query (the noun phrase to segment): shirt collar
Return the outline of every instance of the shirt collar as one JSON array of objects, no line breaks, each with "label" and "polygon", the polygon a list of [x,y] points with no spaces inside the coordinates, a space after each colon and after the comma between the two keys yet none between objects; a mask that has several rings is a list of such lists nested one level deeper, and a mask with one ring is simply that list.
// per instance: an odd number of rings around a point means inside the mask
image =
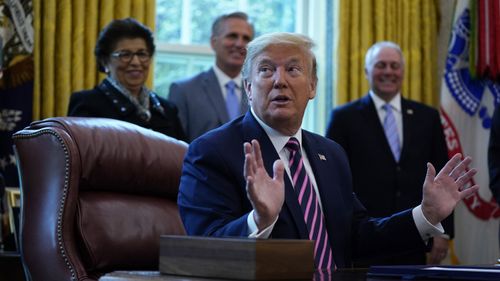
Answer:
[{"label": "shirt collar", "polygon": [[240,89],[242,85],[242,77],[240,72],[236,77],[232,78],[225,74],[221,69],[216,66],[218,65],[214,65],[213,68],[213,69],[218,80],[221,88],[224,89],[226,84],[231,80],[235,82],[238,89]]},{"label": "shirt collar", "polygon": [[[377,110],[380,110],[387,102],[378,96],[371,90],[370,89],[369,94]],[[389,102],[389,103],[394,111],[395,109],[397,112],[401,112],[401,97],[400,93],[397,93]]]},{"label": "shirt collar", "polygon": [[299,143],[302,148],[302,130],[300,129],[293,135],[290,136],[281,134],[281,133],[274,129],[269,126],[260,119],[255,113],[253,109],[254,108],[250,108],[251,113],[264,130],[270,139],[273,145],[278,153],[283,149],[288,141],[291,137],[295,137],[299,142]]}]

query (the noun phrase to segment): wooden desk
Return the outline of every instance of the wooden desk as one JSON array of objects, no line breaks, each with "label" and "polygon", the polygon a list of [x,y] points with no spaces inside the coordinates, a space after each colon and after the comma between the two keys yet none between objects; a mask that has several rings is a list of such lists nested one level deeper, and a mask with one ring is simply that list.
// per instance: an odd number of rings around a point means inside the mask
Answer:
[{"label": "wooden desk", "polygon": [[[202,278],[182,276],[165,275],[155,271],[118,271],[109,273],[100,278],[99,281],[230,281],[226,279]],[[393,281],[396,279],[377,279],[367,278],[366,275],[367,269],[355,269],[353,270],[344,270],[339,272],[335,272],[332,276],[321,279],[314,279],[320,281],[327,281],[331,280],[336,281]],[[308,281],[314,280],[312,276]]]}]

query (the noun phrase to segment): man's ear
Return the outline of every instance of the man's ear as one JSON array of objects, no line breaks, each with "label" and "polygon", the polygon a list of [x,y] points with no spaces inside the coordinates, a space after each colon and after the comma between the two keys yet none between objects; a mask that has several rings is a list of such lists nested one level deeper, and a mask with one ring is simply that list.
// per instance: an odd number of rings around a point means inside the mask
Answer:
[{"label": "man's ear", "polygon": [[212,35],[210,38],[210,44],[212,49],[215,50],[214,46],[217,39],[216,37]]},{"label": "man's ear", "polygon": [[247,81],[249,80],[244,79],[243,84],[248,100],[249,101],[253,100],[252,99],[252,94],[251,83]]},{"label": "man's ear", "polygon": [[309,88],[309,99],[311,100],[315,98],[316,94],[317,80],[313,79],[312,80],[310,83]]}]

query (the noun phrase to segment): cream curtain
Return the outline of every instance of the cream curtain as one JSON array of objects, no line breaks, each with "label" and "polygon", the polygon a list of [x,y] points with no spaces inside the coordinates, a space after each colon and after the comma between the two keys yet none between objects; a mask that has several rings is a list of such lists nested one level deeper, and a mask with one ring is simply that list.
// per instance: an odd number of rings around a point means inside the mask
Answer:
[{"label": "cream curtain", "polygon": [[439,3],[435,0],[339,0],[339,21],[338,48],[336,64],[336,104],[342,104],[360,97],[366,94],[369,88],[364,73],[364,56],[368,48],[377,41],[386,40],[393,41],[401,46],[406,61],[405,76],[402,91],[402,96],[434,106],[439,103],[439,77],[437,71],[437,48],[439,12]]},{"label": "cream curtain", "polygon": [[[33,0],[35,40],[34,57],[34,74],[33,119],[36,120],[54,116],[66,116],[70,93],[84,89],[91,89],[103,79],[104,75],[98,72],[93,51],[99,31],[113,19],[133,17],[142,22],[154,30],[155,24],[155,0]],[[152,75],[149,76],[148,85],[152,86]]]}]

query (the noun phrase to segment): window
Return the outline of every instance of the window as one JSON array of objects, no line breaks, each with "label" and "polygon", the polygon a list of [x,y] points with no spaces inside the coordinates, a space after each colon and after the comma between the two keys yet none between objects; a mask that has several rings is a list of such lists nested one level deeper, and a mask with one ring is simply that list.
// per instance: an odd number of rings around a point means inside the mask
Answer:
[{"label": "window", "polygon": [[[157,12],[156,31],[157,51],[155,57],[154,80],[154,89],[160,96],[167,97],[171,82],[180,79],[189,77],[212,66],[214,62],[214,56],[209,44],[212,22],[218,15],[238,11],[242,11],[248,14],[257,36],[264,33],[280,31],[303,33],[311,37],[319,45],[316,49],[319,69],[319,77],[321,82],[325,65],[321,62],[325,60],[321,54],[325,54],[325,47],[320,45],[325,43],[324,34],[326,30],[325,19],[325,6],[328,1],[306,0],[264,0],[260,1],[244,0],[157,0],[156,8]],[[316,118],[317,112],[324,115],[324,110],[318,110],[317,105],[310,105],[311,110],[315,112],[313,118],[305,121],[305,125],[308,129],[322,133],[324,129],[324,117]],[[325,103],[317,99],[313,103]]]},{"label": "window", "polygon": [[278,31],[285,31],[292,32],[296,31],[296,5],[293,5],[294,1],[286,0],[276,0],[258,1],[242,0],[236,1],[232,0],[157,0],[157,17],[156,36],[158,44],[158,50],[155,62],[155,91],[160,95],[166,97],[168,93],[168,89],[171,82],[181,78],[188,77],[208,68],[213,64],[213,53],[209,45],[212,22],[218,15],[238,10],[246,12],[254,26],[257,36],[263,33]]}]

